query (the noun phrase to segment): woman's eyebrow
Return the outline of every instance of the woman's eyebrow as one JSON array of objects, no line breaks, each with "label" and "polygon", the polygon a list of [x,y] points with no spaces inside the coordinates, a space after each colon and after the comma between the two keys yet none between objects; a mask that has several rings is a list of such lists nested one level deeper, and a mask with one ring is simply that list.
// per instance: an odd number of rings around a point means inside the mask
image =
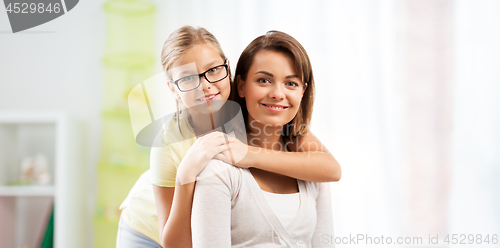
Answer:
[{"label": "woman's eyebrow", "polygon": [[270,73],[265,71],[259,71],[254,74],[256,74],[261,73],[267,75],[271,77],[273,77],[273,74]]},{"label": "woman's eyebrow", "polygon": [[[271,77],[274,77],[274,75],[268,72],[264,71],[259,71],[254,74],[256,74],[261,73],[267,75]],[[290,76],[286,76],[285,78],[300,78],[296,75],[288,75]]]}]

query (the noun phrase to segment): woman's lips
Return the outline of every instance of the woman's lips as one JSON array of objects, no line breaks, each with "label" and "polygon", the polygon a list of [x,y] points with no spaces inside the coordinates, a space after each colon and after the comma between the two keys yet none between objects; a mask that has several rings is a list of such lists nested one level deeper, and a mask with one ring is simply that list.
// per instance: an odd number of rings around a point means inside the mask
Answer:
[{"label": "woman's lips", "polygon": [[279,105],[269,104],[262,104],[264,103],[260,104],[270,111],[275,112],[281,112],[287,109],[289,107]]}]

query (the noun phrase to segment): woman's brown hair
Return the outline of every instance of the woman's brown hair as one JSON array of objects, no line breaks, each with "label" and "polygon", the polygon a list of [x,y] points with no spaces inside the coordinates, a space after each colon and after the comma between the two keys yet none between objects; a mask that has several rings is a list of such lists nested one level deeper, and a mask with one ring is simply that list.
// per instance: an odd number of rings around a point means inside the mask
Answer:
[{"label": "woman's brown hair", "polygon": [[[308,127],[311,119],[313,106],[314,94],[314,81],[311,63],[306,51],[298,41],[288,34],[278,31],[270,31],[263,35],[258,37],[249,44],[242,53],[237,64],[235,74],[235,81],[238,77],[245,82],[249,70],[254,60],[256,54],[260,51],[267,50],[285,53],[291,57],[294,63],[294,68],[305,87],[301,104],[295,117],[283,127],[282,136],[291,140],[299,136],[305,135],[308,131]],[[245,99],[240,97],[237,91],[237,85],[231,89],[231,100],[238,102],[240,105],[248,128],[248,111],[246,105]],[[241,82],[234,82],[237,84]]]}]

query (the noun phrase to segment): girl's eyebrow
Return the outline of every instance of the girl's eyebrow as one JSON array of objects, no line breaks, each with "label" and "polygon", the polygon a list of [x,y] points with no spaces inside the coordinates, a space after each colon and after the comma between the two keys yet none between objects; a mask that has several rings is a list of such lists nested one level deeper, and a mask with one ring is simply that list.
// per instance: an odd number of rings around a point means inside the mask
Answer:
[{"label": "girl's eyebrow", "polygon": [[[221,63],[219,61],[215,60],[205,65],[205,67],[209,67],[221,65]],[[222,64],[224,63],[223,61]]]},{"label": "girl's eyebrow", "polygon": [[[191,75],[195,75],[199,73],[193,70],[184,70],[179,73],[179,75],[184,75],[188,74]],[[211,68],[211,67],[220,65],[220,62],[216,60],[213,61],[205,65],[205,67]]]},{"label": "girl's eyebrow", "polygon": [[182,71],[178,74],[179,76],[188,75],[193,75],[197,74],[197,72],[186,70],[187,71]]}]

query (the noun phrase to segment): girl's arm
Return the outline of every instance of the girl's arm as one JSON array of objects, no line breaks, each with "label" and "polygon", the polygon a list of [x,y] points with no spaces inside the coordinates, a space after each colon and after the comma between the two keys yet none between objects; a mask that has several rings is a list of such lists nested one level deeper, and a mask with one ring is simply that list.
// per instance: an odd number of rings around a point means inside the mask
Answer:
[{"label": "girl's arm", "polygon": [[305,135],[300,137],[292,142],[288,142],[288,147],[292,152],[277,152],[256,147],[249,148],[249,153],[256,156],[250,156],[248,161],[253,167],[264,170],[288,176],[294,178],[306,181],[319,182],[339,181],[341,177],[341,169],[339,164],[334,157],[321,142],[310,131]]},{"label": "girl's arm", "polygon": [[[175,187],[162,187],[157,185],[153,185],[155,199],[159,224],[161,245],[166,248],[171,247],[192,247],[191,230],[191,211],[196,177],[199,173],[215,155],[228,149],[224,135],[219,132],[213,132],[197,139],[196,141],[186,153],[177,170],[175,180]],[[162,156],[152,151],[151,156],[152,166],[156,156]],[[157,164],[156,168],[162,166]]]},{"label": "girl's arm", "polygon": [[153,185],[159,225],[161,245],[166,248],[171,247],[192,247],[191,240],[190,223],[192,199],[194,192],[194,183],[190,183],[183,185],[176,185],[176,187],[162,187],[155,185]]},{"label": "girl's arm", "polygon": [[[252,167],[280,174],[305,181],[322,182],[339,181],[341,177],[341,169],[339,164],[334,157],[321,142],[309,131],[306,135],[299,137],[295,141],[287,143],[288,147],[292,152],[281,152],[252,146],[248,146],[239,142],[235,142],[232,146],[233,153],[241,151],[246,152],[246,156],[235,165],[242,168],[247,168]],[[219,155],[215,157],[231,164],[231,160],[227,159],[227,155]]]}]

